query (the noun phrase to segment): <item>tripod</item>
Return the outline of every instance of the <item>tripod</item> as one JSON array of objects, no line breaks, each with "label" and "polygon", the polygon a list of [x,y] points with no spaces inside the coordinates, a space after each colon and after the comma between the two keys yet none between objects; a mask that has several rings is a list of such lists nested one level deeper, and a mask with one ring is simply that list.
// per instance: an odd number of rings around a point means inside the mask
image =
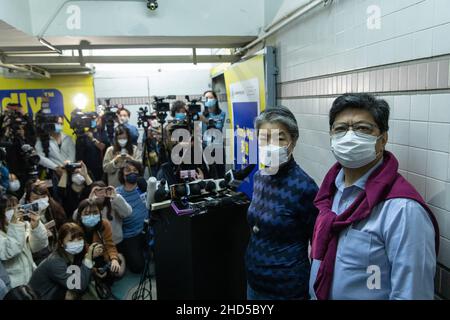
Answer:
[{"label": "tripod", "polygon": [[132,296],[132,300],[153,300],[152,293],[152,276],[150,268],[152,260],[153,254],[153,234],[152,223],[146,221],[145,233],[146,249],[144,253],[145,259],[145,263],[143,272],[142,272],[139,284],[136,290]]}]

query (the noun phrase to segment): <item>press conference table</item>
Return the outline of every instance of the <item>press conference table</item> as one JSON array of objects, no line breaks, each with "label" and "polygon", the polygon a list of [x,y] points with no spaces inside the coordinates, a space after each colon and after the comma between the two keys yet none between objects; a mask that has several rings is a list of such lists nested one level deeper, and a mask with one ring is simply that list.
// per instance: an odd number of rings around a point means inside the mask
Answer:
[{"label": "press conference table", "polygon": [[158,221],[154,224],[155,235],[155,246],[154,250],[157,296],[157,300],[178,299],[246,299],[246,283],[244,257],[249,238],[249,229],[246,218],[248,204],[238,205],[234,204],[210,210],[206,213],[192,216],[184,215],[178,216],[167,203],[152,205],[152,217]]}]

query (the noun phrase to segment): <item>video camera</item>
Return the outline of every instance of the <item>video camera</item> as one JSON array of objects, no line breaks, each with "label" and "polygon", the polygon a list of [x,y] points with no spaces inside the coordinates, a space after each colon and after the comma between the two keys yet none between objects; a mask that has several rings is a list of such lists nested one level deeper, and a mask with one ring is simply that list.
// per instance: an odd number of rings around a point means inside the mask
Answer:
[{"label": "video camera", "polygon": [[69,163],[65,165],[65,169],[68,171],[75,171],[73,170],[78,169],[82,167],[81,163],[76,163],[76,162],[74,163]]},{"label": "video camera", "polygon": [[17,137],[17,131],[21,129],[21,127],[27,125],[28,123],[26,116],[25,116],[20,112],[16,110],[6,110],[3,116],[3,126],[4,128],[8,128],[10,129],[10,133],[9,138],[13,139]]},{"label": "video camera", "polygon": [[148,107],[146,106],[144,107],[139,108],[138,115],[138,121],[137,123],[139,128],[141,127],[145,129],[147,129],[149,125],[149,120],[153,120],[157,118],[156,116],[149,115],[148,112]]},{"label": "video camera", "polygon": [[38,165],[40,161],[40,157],[36,152],[36,151],[33,147],[28,144],[26,144],[21,146],[22,155],[25,160],[26,169],[29,176],[29,178],[36,178],[38,175]]},{"label": "video camera", "polygon": [[85,133],[85,129],[89,129],[93,127],[94,127],[94,122],[96,125],[96,120],[98,116],[96,112],[88,112],[86,113],[79,110],[74,110],[71,114],[70,125],[71,129],[73,129],[75,134],[78,135],[82,135]]},{"label": "video camera", "polygon": [[117,111],[118,113],[118,107],[116,106],[111,106],[110,103],[110,99],[106,99],[105,102],[106,102],[106,106],[104,107],[102,119],[102,129],[106,127],[107,134],[111,142],[113,140],[114,132],[114,125],[116,121],[118,118]]},{"label": "video camera", "polygon": [[36,123],[36,129],[39,135],[40,134],[48,134],[55,131],[55,126],[58,122],[59,117],[61,116],[41,112],[37,112],[36,115],[35,119]]}]

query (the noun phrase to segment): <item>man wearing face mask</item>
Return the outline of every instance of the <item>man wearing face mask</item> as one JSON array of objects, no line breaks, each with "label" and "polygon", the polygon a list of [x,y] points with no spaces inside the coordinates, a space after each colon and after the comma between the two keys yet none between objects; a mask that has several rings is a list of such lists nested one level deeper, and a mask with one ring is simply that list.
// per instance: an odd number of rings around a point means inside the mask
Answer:
[{"label": "man wearing face mask", "polygon": [[302,170],[293,157],[293,152],[299,136],[298,126],[294,115],[284,106],[267,109],[258,116],[255,123],[258,135],[259,157],[261,162],[265,167],[255,173],[253,195],[247,216],[248,223],[251,228],[251,234],[245,257],[248,284],[247,289],[247,300],[275,300],[306,299],[308,295],[308,285],[310,265],[308,257],[308,245],[311,238],[317,211],[313,204],[313,200],[317,192],[318,188],[314,181]]},{"label": "man wearing face mask", "polygon": [[77,135],[76,146],[76,161],[82,161],[88,167],[95,181],[103,179],[103,157],[106,150],[109,146],[108,138],[106,131],[96,129],[99,121],[100,123],[101,119],[100,117],[91,121],[91,126],[88,131],[81,135]]},{"label": "man wearing face mask", "polygon": [[129,110],[123,107],[119,109],[118,114],[118,118],[119,124],[123,125],[127,128],[129,129],[130,133],[131,141],[133,145],[137,145],[138,140],[139,136],[138,128],[130,123],[130,120],[131,114]]},{"label": "man wearing face mask", "polygon": [[77,208],[80,202],[88,197],[90,193],[90,187],[93,182],[85,164],[81,161],[81,168],[73,170],[67,170],[66,169],[59,182],[58,187],[59,196],[62,200],[63,207],[68,219],[70,219]]},{"label": "man wearing face mask", "polygon": [[316,206],[320,212],[315,225],[311,255],[313,259],[310,281],[310,295],[317,299],[434,299],[434,278],[436,267],[436,257],[439,245],[439,230],[435,217],[418,192],[398,172],[398,162],[393,154],[385,150],[388,137],[389,106],[385,101],[368,94],[345,94],[334,101],[329,114],[331,149],[338,162],[330,170],[325,177],[315,201]]}]

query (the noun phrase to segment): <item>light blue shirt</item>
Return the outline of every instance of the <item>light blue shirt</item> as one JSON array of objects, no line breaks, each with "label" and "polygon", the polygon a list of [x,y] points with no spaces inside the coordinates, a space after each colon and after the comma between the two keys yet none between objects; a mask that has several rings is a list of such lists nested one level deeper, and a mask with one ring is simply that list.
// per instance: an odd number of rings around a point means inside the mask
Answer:
[{"label": "light blue shirt", "polygon": [[[384,201],[374,208],[369,218],[354,224],[343,230],[339,237],[333,278],[330,299],[363,299],[367,300],[384,299],[434,299],[434,280],[436,265],[435,242],[435,231],[427,212],[420,204],[413,200],[401,198]],[[383,163],[381,161],[351,186],[345,188],[344,173],[342,168],[335,180],[337,191],[333,201],[332,211],[341,214],[349,207],[358,195],[365,187],[368,178],[375,169]],[[320,265],[320,260],[313,260],[311,270],[309,287],[311,298],[316,299],[313,287]]]}]

